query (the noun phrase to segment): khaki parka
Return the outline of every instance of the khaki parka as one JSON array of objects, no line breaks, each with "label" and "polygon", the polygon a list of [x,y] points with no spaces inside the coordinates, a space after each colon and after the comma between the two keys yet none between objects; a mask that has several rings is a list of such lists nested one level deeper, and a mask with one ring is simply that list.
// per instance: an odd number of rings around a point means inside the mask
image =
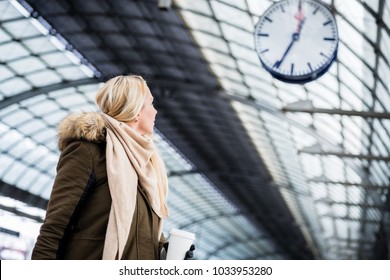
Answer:
[{"label": "khaki parka", "polygon": [[[97,113],[84,113],[69,115],[59,126],[59,146],[61,153],[57,167],[57,173],[48,205],[45,219],[41,227],[40,232],[33,250],[32,259],[102,259],[104,242],[111,204],[111,199],[108,184],[106,168],[105,147],[105,130],[103,118]],[[159,250],[166,241],[164,235],[158,240],[158,226],[159,218],[153,211],[139,184],[135,210],[128,240],[123,253],[122,259],[159,259]]]}]

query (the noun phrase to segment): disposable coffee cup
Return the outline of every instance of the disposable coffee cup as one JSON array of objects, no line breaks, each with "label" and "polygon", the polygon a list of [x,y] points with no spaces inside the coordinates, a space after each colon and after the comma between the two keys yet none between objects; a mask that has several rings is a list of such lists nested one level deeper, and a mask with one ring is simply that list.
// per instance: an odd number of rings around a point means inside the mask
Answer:
[{"label": "disposable coffee cup", "polygon": [[195,239],[195,234],[193,233],[177,229],[171,229],[169,239],[169,243],[166,260],[183,260],[185,257],[186,252],[189,250]]}]

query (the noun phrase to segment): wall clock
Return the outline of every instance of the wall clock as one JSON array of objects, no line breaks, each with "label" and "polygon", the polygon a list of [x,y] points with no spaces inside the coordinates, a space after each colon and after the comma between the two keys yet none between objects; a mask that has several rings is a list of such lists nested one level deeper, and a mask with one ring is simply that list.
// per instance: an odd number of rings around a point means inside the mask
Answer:
[{"label": "wall clock", "polygon": [[339,39],[336,21],[334,16],[328,7],[324,4],[315,0],[283,0],[275,3],[264,12],[255,27],[255,48],[257,53],[264,68],[274,77],[285,82],[294,83],[305,83],[316,79],[325,73],[336,59]]}]

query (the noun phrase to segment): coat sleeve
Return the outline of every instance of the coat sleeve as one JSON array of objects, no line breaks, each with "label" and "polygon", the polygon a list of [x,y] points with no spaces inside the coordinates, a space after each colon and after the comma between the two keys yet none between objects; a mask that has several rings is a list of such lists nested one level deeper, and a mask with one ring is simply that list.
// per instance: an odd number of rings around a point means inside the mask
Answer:
[{"label": "coat sleeve", "polygon": [[87,189],[91,183],[91,179],[94,175],[92,157],[86,143],[81,141],[70,143],[63,151],[59,159],[57,167],[57,173],[49,200],[45,218],[32,253],[32,259],[56,259],[61,258],[61,250],[67,233],[70,229],[71,223],[75,217],[76,209],[82,199]]}]

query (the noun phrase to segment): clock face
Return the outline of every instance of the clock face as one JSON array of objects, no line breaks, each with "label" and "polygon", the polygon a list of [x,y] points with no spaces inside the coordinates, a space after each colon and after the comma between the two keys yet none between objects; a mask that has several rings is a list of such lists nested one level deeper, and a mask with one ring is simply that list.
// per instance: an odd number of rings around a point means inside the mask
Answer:
[{"label": "clock face", "polygon": [[257,24],[255,30],[255,46],[262,65],[276,78],[283,81],[293,83],[304,83],[316,79],[327,71],[336,57],[338,45],[338,34],[336,22],[334,17],[330,10],[323,4],[314,0],[283,0],[274,4],[264,12]]}]

